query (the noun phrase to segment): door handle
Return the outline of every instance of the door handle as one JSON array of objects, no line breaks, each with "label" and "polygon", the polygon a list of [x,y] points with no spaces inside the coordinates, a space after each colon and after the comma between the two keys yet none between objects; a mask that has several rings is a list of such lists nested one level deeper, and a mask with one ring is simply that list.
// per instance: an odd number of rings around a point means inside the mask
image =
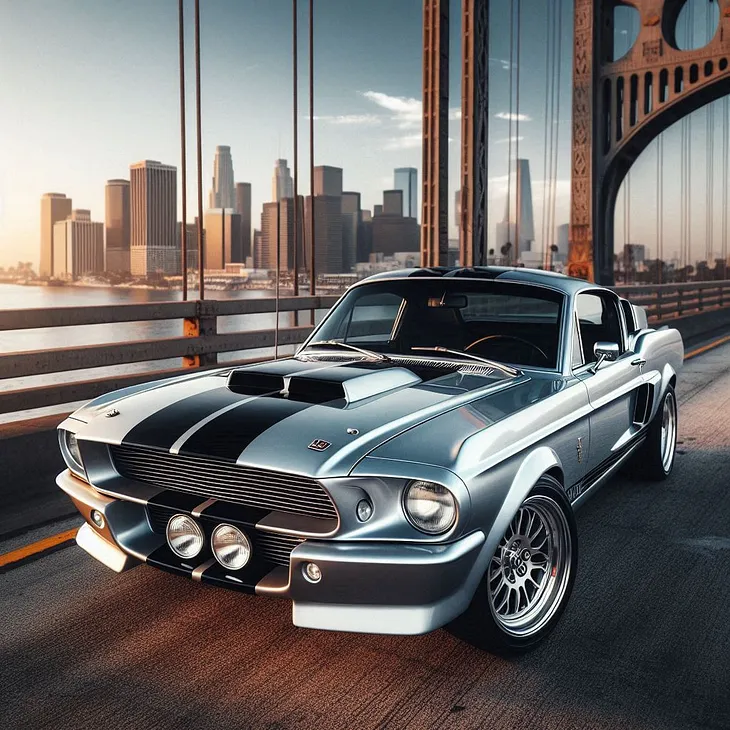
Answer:
[{"label": "door handle", "polygon": [[634,366],[642,366],[646,364],[646,359],[639,357],[631,361],[631,365]]}]

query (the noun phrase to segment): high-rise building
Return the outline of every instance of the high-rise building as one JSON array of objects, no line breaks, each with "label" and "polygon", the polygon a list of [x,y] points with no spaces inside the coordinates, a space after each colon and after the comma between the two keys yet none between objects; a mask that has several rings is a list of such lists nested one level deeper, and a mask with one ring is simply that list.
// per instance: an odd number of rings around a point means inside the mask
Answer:
[{"label": "high-rise building", "polygon": [[130,184],[129,180],[119,179],[108,180],[105,189],[105,238],[106,254],[105,269],[110,272],[127,273],[131,271],[130,260]]},{"label": "high-rise building", "polygon": [[251,239],[251,226],[252,222],[251,213],[252,209],[251,204],[251,183],[244,182],[240,182],[235,185],[236,197],[236,203],[235,210],[241,217],[241,241],[242,261],[244,262],[252,254]]},{"label": "high-rise building", "polygon": [[407,167],[405,168],[396,168],[394,171],[394,188],[402,191],[402,216],[418,219],[417,200],[417,168]]},{"label": "high-rise building", "polygon": [[372,215],[370,210],[361,210],[360,219],[360,226],[358,236],[356,251],[356,262],[359,263],[369,261],[370,254],[372,253]]},{"label": "high-rise building", "polygon": [[214,170],[212,182],[212,187],[209,196],[209,208],[235,208],[236,204],[236,199],[234,185],[234,173],[230,146],[220,145],[216,147],[214,162]]},{"label": "high-rise building", "polygon": [[227,263],[243,263],[243,259],[241,247],[241,216],[230,208],[221,208],[207,210],[204,216],[205,246],[205,262],[206,270],[224,270]]},{"label": "high-rise building", "polygon": [[72,206],[72,200],[61,193],[45,193],[41,199],[41,213],[40,217],[41,223],[41,242],[39,276],[44,277],[50,277],[54,275],[54,225],[59,221],[64,221],[71,214]]},{"label": "high-rise building", "polygon": [[260,269],[265,268],[262,261],[262,257],[263,235],[261,229],[254,229],[252,245],[253,246],[251,266],[255,269]]},{"label": "high-rise building", "polygon": [[55,222],[54,227],[54,276],[63,279],[76,279],[84,275],[100,273],[104,271],[104,224],[100,222],[92,222],[90,210],[78,209],[72,211],[70,216],[66,220]]},{"label": "high-rise building", "polygon": [[[509,242],[510,250],[509,257],[514,259],[515,253],[519,259],[523,253],[530,252],[534,241],[534,220],[529,159],[518,159],[516,167],[516,189],[514,195],[506,203],[504,220],[497,227],[497,238],[498,252]],[[515,240],[519,236],[519,241]]]},{"label": "high-rise building", "polygon": [[[190,223],[186,224],[185,236],[187,252],[187,266],[189,271],[198,268],[198,254],[197,231],[197,216],[196,223]],[[182,239],[182,222],[178,222],[177,227],[177,239],[180,243]]]},{"label": "high-rise building", "polygon": [[358,259],[357,256],[360,232],[362,227],[361,214],[361,195],[357,192],[343,192],[341,197],[342,205],[343,227],[343,272],[349,272],[353,268]]},{"label": "high-rise building", "polygon": [[180,270],[180,250],[177,225],[177,167],[163,164],[157,161],[146,160],[131,165],[130,170],[131,274],[138,276],[147,276],[154,273],[177,274]]},{"label": "high-rise building", "polygon": [[272,183],[272,201],[277,202],[284,198],[293,198],[294,193],[293,188],[293,180],[289,168],[285,159],[276,160],[274,173]]},{"label": "high-rise building", "polygon": [[461,227],[461,190],[455,191],[454,204],[454,225],[458,231]]},{"label": "high-rise building", "polygon": [[332,196],[322,195],[313,197],[308,196],[305,201],[305,217],[306,221],[305,232],[306,249],[307,255],[311,250],[311,231],[310,224],[312,213],[314,213],[315,233],[315,264],[316,272],[322,274],[343,272],[343,229],[342,200],[341,196]]},{"label": "high-rise building", "polygon": [[314,168],[314,196],[341,196],[343,191],[343,168],[328,166],[318,166]]},{"label": "high-rise building", "polygon": [[[277,240],[279,247],[279,263],[280,271],[293,271],[294,265],[294,198],[287,198],[275,203],[265,203],[262,214],[261,243],[261,251],[255,261],[255,268],[263,268],[276,271],[277,260],[276,255]],[[298,261],[300,271],[306,269],[306,260],[304,254],[304,221],[303,198],[299,195],[299,207],[297,219],[297,226],[299,230],[298,243]]]},{"label": "high-rise building", "polygon": [[383,192],[383,198],[382,215],[389,215],[403,217],[403,192],[399,189],[394,190],[387,190]]}]

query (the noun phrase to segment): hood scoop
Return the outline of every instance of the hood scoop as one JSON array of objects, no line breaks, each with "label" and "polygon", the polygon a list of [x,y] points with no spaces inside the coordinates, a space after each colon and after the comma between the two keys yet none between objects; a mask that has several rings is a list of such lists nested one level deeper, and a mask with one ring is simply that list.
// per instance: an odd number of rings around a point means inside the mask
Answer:
[{"label": "hood scoop", "polygon": [[288,397],[292,400],[314,403],[319,403],[343,399],[349,404],[357,402],[401,388],[415,385],[421,382],[421,378],[405,368],[395,367],[372,370],[354,367],[342,367],[290,377],[288,388]]},{"label": "hood scoop", "polygon": [[244,369],[232,371],[228,377],[227,385],[229,389],[236,393],[247,395],[262,395],[282,392],[285,387],[285,380],[283,376],[276,374]]}]

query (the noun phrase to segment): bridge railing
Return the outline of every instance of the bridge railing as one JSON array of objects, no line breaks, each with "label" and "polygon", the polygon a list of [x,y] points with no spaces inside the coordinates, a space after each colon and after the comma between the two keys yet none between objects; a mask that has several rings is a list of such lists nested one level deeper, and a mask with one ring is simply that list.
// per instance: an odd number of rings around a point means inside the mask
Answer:
[{"label": "bridge railing", "polygon": [[[272,298],[242,300],[170,302],[16,310],[0,310],[0,332],[117,323],[147,323],[164,320],[181,322],[180,336],[164,336],[156,338],[0,353],[0,414],[29,410],[88,400],[109,391],[146,381],[180,374],[191,368],[209,368],[218,365],[218,354],[269,350],[275,346],[274,328],[219,331],[218,318],[239,315],[274,314],[277,302]],[[616,291],[634,303],[646,307],[650,321],[661,322],[715,308],[730,306],[730,281],[616,287]],[[319,296],[281,297],[278,308],[281,313],[305,312],[300,320],[310,322],[310,312],[321,314],[335,303],[337,295]],[[280,347],[294,346],[304,341],[313,328],[308,324],[296,324],[292,313],[292,323],[280,327],[277,342]],[[50,374],[59,376],[51,384],[27,385],[27,381],[19,386],[2,388],[2,380],[31,378]],[[150,364],[141,371],[109,375],[100,370],[94,378],[94,368]],[[91,369],[91,376],[81,379],[73,375],[74,371]],[[166,367],[154,361],[177,360],[182,366]],[[256,361],[251,358],[226,360],[226,364]]]}]

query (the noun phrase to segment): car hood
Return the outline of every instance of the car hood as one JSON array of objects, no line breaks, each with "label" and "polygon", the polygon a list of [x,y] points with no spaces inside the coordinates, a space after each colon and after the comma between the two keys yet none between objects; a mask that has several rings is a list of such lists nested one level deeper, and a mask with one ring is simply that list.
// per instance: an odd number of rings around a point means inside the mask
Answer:
[{"label": "car hood", "polygon": [[[479,430],[511,410],[499,405],[508,390],[530,388],[530,376],[506,377],[477,364],[458,367],[436,362],[430,371],[422,365],[407,367],[393,363],[365,363],[361,361],[315,362],[287,359],[205,375],[187,376],[168,383],[156,383],[143,390],[121,391],[116,398],[107,396],[86,406],[72,416],[79,439],[155,448],[174,453],[213,457],[245,465],[318,477],[345,476],[363,457],[415,427],[466,406],[478,405],[469,412],[482,414],[480,418],[469,417],[472,430]],[[449,432],[442,434],[444,440],[450,440]],[[522,400],[510,397],[510,403]]]}]

